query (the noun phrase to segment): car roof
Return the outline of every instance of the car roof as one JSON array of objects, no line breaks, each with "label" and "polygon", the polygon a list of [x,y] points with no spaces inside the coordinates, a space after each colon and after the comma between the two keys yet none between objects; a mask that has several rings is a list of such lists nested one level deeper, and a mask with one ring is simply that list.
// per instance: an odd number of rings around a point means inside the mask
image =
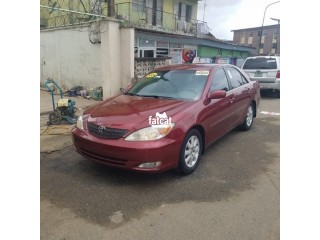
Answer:
[{"label": "car roof", "polygon": [[155,70],[212,70],[222,66],[233,66],[235,65],[225,64],[177,64],[175,65],[169,65],[156,68]]}]

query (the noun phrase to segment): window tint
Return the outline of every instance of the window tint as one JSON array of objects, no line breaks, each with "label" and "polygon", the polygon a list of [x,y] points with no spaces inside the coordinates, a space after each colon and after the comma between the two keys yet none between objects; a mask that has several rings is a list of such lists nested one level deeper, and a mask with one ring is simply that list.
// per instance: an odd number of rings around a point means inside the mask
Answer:
[{"label": "window tint", "polygon": [[240,72],[233,68],[226,68],[226,71],[230,81],[231,87],[233,89],[239,87],[244,84],[243,81],[243,77],[240,73]]},{"label": "window tint", "polygon": [[243,69],[277,69],[277,63],[275,58],[271,58],[271,57],[269,58],[257,58],[247,59],[243,67]]},{"label": "window tint", "polygon": [[219,69],[215,74],[212,80],[210,87],[210,92],[221,90],[223,90],[228,91],[229,89],[228,81],[224,71],[223,69]]},{"label": "window tint", "polygon": [[207,82],[209,71],[205,70],[204,71],[186,70],[171,70],[167,71],[155,71],[148,74],[142,79],[137,82],[126,94],[129,95],[137,95],[145,97],[163,97],[179,99],[194,100],[198,100],[202,94],[205,86]]}]

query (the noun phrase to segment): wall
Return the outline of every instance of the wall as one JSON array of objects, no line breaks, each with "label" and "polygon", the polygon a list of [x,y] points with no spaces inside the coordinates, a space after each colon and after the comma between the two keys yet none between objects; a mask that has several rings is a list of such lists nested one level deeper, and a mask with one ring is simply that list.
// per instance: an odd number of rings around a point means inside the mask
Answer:
[{"label": "wall", "polygon": [[126,88],[134,77],[134,28],[120,28],[120,21],[106,21],[101,23],[100,27],[101,33],[101,43],[92,44],[88,39],[88,27],[74,27],[52,30],[42,30],[40,33],[40,72],[40,84],[43,85],[47,78],[53,78],[64,90],[72,89],[77,86],[82,86],[87,90],[103,86],[103,99],[119,93],[119,89],[122,87]]},{"label": "wall", "polygon": [[102,23],[103,27],[106,31],[101,32],[101,52],[102,60],[103,82],[103,94],[104,98],[116,95],[116,94],[120,93],[120,88],[126,88],[131,81],[134,76],[134,71],[133,73],[134,65],[134,31],[132,28],[126,29],[120,29],[120,23],[116,21],[107,21]]},{"label": "wall", "polygon": [[158,67],[169,65],[170,59],[168,58],[136,58],[135,61],[135,75],[136,79],[139,79],[143,77],[144,75]]},{"label": "wall", "polygon": [[218,50],[217,48],[208,47],[202,46],[198,46],[198,56],[201,57],[207,57],[211,58],[212,57],[217,56],[219,55]]},{"label": "wall", "polygon": [[[237,44],[241,44],[241,40],[242,35],[244,39],[244,43],[242,43],[244,45],[250,46],[250,43],[249,38],[251,33],[252,35],[252,41],[251,46],[257,49],[255,51],[256,53],[259,46],[260,41],[260,37],[258,33],[259,33],[261,29],[260,27],[258,28],[251,28],[239,30],[234,30],[233,42]],[[273,45],[273,41],[274,31],[277,29],[281,30],[279,25],[270,25],[268,26],[264,26],[263,29],[266,32],[266,36],[263,36],[261,40],[262,40],[263,43],[264,41],[263,54],[272,54]],[[276,54],[280,54],[280,31],[279,31],[276,42],[277,42]]]},{"label": "wall", "polygon": [[132,80],[134,77],[134,45],[135,33],[133,28],[121,28],[120,31],[121,52],[121,87],[125,88],[129,85],[130,85]]},{"label": "wall", "polygon": [[[203,46],[198,46],[198,56],[204,58],[209,58],[216,57],[220,55],[222,57],[229,57],[230,53],[230,50],[221,49],[221,54],[219,54],[219,50],[220,49],[211,47]],[[230,57],[237,58],[246,58],[249,54],[248,52],[233,50],[232,52],[232,56]]]},{"label": "wall", "polygon": [[41,77],[40,82],[44,83],[47,78],[52,78],[59,84],[66,89],[70,89],[76,86],[82,86],[88,89],[98,87],[102,85],[101,51],[101,47],[100,44],[90,44],[88,37],[87,27],[78,28],[80,27],[71,29],[49,30],[41,31],[40,35],[41,53],[40,65],[41,67]]}]

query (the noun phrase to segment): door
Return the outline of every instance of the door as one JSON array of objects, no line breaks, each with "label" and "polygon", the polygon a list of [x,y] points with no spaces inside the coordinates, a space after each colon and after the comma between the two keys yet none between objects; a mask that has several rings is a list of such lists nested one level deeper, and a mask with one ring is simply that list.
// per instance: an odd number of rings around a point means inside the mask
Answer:
[{"label": "door", "polygon": [[248,86],[249,83],[247,81],[237,69],[233,67],[226,67],[225,69],[231,88],[230,93],[232,94],[232,98],[231,100],[232,104],[231,111],[233,112],[232,121],[233,122],[232,127],[234,127],[238,124],[242,122],[244,114],[246,113],[251,100],[250,88]]},{"label": "door", "polygon": [[209,145],[230,130],[233,123],[232,104],[231,100],[233,97],[230,91],[230,87],[224,70],[220,67],[215,73],[212,79],[210,86],[209,94],[215,91],[221,90],[225,90],[227,92],[227,96],[225,98],[217,99],[212,99],[208,105],[204,108],[203,113],[205,117],[205,122],[206,130],[207,134],[206,145]]},{"label": "door", "polygon": [[162,21],[163,15],[162,11],[163,7],[163,0],[152,0],[150,1],[146,1],[146,8],[147,24],[155,26],[162,26]]}]

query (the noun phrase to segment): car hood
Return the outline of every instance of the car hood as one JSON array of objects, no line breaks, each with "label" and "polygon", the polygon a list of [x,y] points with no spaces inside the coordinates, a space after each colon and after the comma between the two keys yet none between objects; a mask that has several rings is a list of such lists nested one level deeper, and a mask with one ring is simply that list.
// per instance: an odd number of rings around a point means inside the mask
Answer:
[{"label": "car hood", "polygon": [[170,99],[160,99],[149,97],[142,97],[134,96],[120,95],[113,98],[106,100],[103,102],[90,109],[88,118],[88,122],[112,128],[116,128],[132,130],[139,129],[145,127],[149,125],[149,116],[155,117],[157,112],[161,114],[165,112],[168,118],[174,116],[175,114],[191,104],[192,104],[192,101],[186,101]]}]

